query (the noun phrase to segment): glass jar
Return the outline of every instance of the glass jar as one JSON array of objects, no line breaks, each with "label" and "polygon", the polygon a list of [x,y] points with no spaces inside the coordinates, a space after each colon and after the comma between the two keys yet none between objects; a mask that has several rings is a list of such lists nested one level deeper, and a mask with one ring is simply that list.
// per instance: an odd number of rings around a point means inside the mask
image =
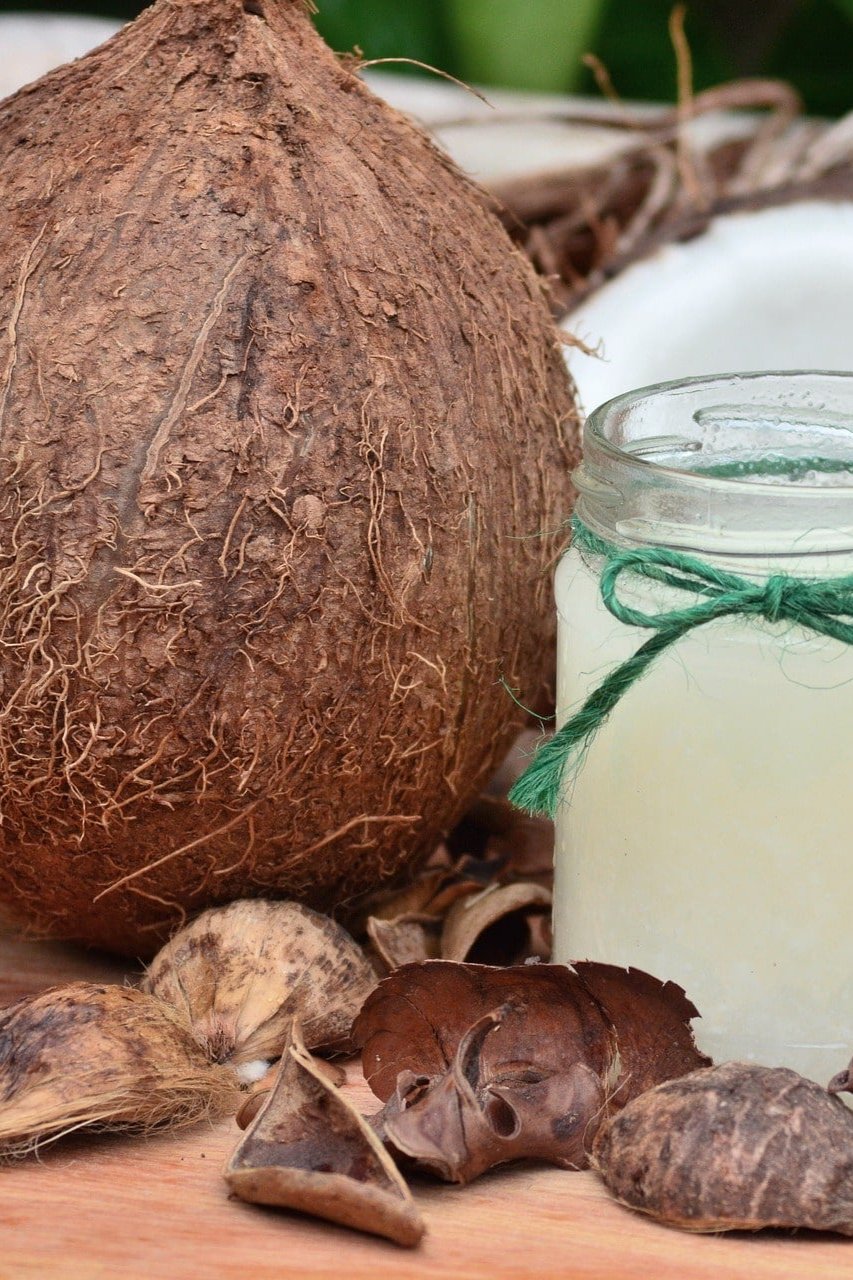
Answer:
[{"label": "glass jar", "polygon": [[[702,1014],[695,1026],[700,1047],[718,1061],[739,1058],[792,1067],[822,1082],[848,1063],[853,1047],[853,646],[793,621],[734,613],[694,627],[653,660],[641,678],[625,690],[564,784],[556,815],[555,960],[592,959],[641,968],[683,986]],[[823,581],[853,574],[853,374],[796,373],[712,377],[665,384],[619,397],[591,414],[586,426],[576,514],[584,529],[611,548],[568,551],[557,570],[558,646],[558,724],[563,724],[605,677],[649,639],[651,630],[617,620],[602,600],[600,574],[610,550],[670,548],[757,585],[778,574]],[[620,601],[647,614],[693,608],[704,596],[628,572],[617,582]]]}]

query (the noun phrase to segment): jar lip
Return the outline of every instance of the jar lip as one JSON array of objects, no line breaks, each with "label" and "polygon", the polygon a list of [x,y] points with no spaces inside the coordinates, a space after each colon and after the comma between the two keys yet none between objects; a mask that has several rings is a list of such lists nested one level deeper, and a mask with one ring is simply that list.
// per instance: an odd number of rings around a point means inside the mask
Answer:
[{"label": "jar lip", "polygon": [[[794,387],[821,379],[849,389],[851,409],[850,420],[850,464],[853,473],[853,370],[797,369],[726,373],[679,378],[651,384],[622,393],[599,405],[589,413],[584,426],[584,448],[591,444],[606,459],[648,477],[659,476],[686,486],[697,486],[705,490],[747,490],[756,496],[773,494],[778,501],[784,496],[787,487],[750,475],[714,475],[657,461],[639,451],[622,447],[607,437],[606,428],[622,411],[635,409],[657,396],[708,389],[716,385],[730,390],[742,384],[751,387],[761,383],[782,382]],[[801,496],[827,494],[827,488],[819,484],[797,483],[796,490]],[[834,484],[830,492],[838,499],[853,498],[853,480],[848,484]]]}]

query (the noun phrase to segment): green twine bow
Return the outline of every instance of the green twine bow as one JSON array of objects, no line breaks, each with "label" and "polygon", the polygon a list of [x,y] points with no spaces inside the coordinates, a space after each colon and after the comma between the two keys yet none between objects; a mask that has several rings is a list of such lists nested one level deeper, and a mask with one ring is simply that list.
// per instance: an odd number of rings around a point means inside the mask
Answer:
[{"label": "green twine bow", "polygon": [[[575,547],[607,558],[600,579],[601,596],[609,612],[622,623],[649,629],[654,634],[625,662],[612,671],[552,739],[539,750],[508,796],[514,805],[531,813],[554,817],[565,779],[577,768],[593,738],[627,690],[642,676],[657,657],[692,630],[724,616],[741,615],[775,622],[786,621],[853,646],[853,575],[824,580],[804,579],[777,573],[758,584],[677,551],[661,548],[622,550],[598,538],[578,518],[573,521]],[[689,607],[651,614],[628,606],[616,595],[619,578],[629,572],[701,598]]]}]

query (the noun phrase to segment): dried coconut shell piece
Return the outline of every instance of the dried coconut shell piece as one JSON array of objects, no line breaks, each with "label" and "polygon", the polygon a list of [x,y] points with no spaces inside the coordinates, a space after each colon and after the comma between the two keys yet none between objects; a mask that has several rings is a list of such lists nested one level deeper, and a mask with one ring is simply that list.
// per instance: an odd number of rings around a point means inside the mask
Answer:
[{"label": "dried coconut shell piece", "polygon": [[734,1062],[692,1073],[684,1078],[664,1083],[637,1098],[600,1130],[594,1144],[592,1162],[613,1195],[624,1204],[668,1225],[699,1233],[770,1228],[804,1228],[853,1235],[853,1112],[837,1097],[791,1070]]},{"label": "dried coconut shell piece", "polygon": [[355,932],[360,933],[360,918],[365,923],[371,919],[390,921],[415,918],[442,919],[457,898],[476,891],[483,887],[483,882],[465,875],[458,864],[451,863],[449,853],[441,845],[436,853],[447,860],[437,867],[429,867],[410,883],[400,888],[371,895],[362,906],[361,911],[355,915]]},{"label": "dried coconut shell piece", "polygon": [[[276,1067],[268,1072],[269,1084],[265,1080],[250,1092],[235,1116],[236,1123],[240,1129],[248,1129],[266,1102],[274,1087],[278,1072]],[[340,1063],[312,1056],[311,1060],[315,1071],[331,1086],[339,1090],[347,1081],[346,1071]]]},{"label": "dried coconut shell piece", "polygon": [[147,1129],[162,1125],[175,1126],[236,1111],[241,1095],[239,1083],[232,1070],[211,1064],[178,1013],[151,996],[133,988],[76,983],[21,1000],[0,1013],[0,1155],[24,1154],[46,1141],[78,1129]]},{"label": "dried coconut shell piece", "polygon": [[[354,1023],[353,1037],[361,1049],[365,1077],[374,1093],[385,1102],[394,1092],[400,1072],[433,1076],[448,1069],[464,1035],[484,1015],[502,1007],[501,1034],[488,1039],[487,1058],[496,1065],[509,1060],[535,1062],[540,1069],[557,1070],[580,1055],[597,1072],[621,1080],[623,1057],[637,1077],[644,1056],[650,1064],[642,1070],[641,1087],[657,1069],[659,1079],[689,1072],[709,1062],[696,1048],[689,1022],[699,1014],[680,987],[637,970],[581,961],[572,966],[539,964],[504,967],[429,961],[402,967],[379,983]],[[635,1095],[625,1087],[622,1102]]]},{"label": "dried coconut shell piece", "polygon": [[246,900],[211,909],[174,935],[153,960],[143,982],[144,989],[180,1011],[211,1060],[241,1067],[246,1078],[252,1078],[281,1053],[293,1018],[298,1016],[308,1048],[344,1052],[349,1046],[352,1021],[378,980],[364,954],[347,932],[327,917],[295,903]]},{"label": "dried coconut shell piece", "polygon": [[403,967],[381,982],[366,1003],[354,1026],[368,1084],[386,1105],[373,1122],[391,1148],[448,1181],[467,1182],[495,1164],[526,1157],[547,1160],[562,1167],[585,1168],[594,1133],[610,1111],[618,1109],[645,1088],[709,1063],[695,1046],[689,1024],[696,1011],[679,987],[641,972],[585,962],[576,966],[530,965],[503,968],[433,961]]},{"label": "dried coconut shell piece", "polygon": [[312,1060],[294,1027],[292,1040],[284,1050],[277,1083],[240,1142],[224,1173],[234,1194],[251,1203],[293,1209],[389,1239],[408,1248],[420,1242],[425,1226],[403,1178],[367,1122],[323,1075]]},{"label": "dried coconut shell piece", "polygon": [[520,882],[502,886],[494,885],[459,900],[452,906],[445,921],[441,939],[441,957],[451,961],[470,961],[485,963],[517,963],[531,957],[548,958],[538,953],[539,945],[531,929],[531,921],[551,911],[552,893],[538,884]]},{"label": "dried coconut shell piece", "polygon": [[404,916],[390,920],[379,917],[370,917],[367,922],[367,933],[374,950],[389,973],[402,965],[438,957],[441,945],[440,922],[430,916]]},{"label": "dried coconut shell piece", "polygon": [[586,989],[604,1011],[614,1031],[617,1054],[612,1065],[610,1108],[619,1107],[664,1080],[682,1076],[698,1067],[709,1066],[711,1060],[696,1049],[691,1023],[699,1013],[681,987],[672,982],[665,982],[639,969],[629,969],[588,961],[575,961],[572,968]]},{"label": "dried coconut shell piece", "polygon": [[853,1059],[847,1068],[841,1071],[832,1077],[827,1087],[829,1093],[834,1094],[845,1092],[853,1093]]},{"label": "dried coconut shell piece", "polygon": [[485,1061],[484,1047],[512,1012],[506,1005],[483,1016],[463,1035],[448,1071],[433,1079],[402,1072],[393,1096],[372,1123],[390,1149],[446,1181],[465,1184],[496,1165],[519,1159],[543,1160],[571,1170],[585,1167],[587,1162],[586,1134],[592,1119],[605,1111],[607,1103],[604,1080],[581,1060],[567,1065],[563,1071],[547,1072],[528,1062],[507,1062],[495,1073]]},{"label": "dried coconut shell piece", "polygon": [[[436,958],[490,964],[512,965],[531,959],[549,960],[552,948],[549,913],[553,880],[553,823],[522,814],[498,795],[484,794],[476,801],[448,837],[448,844],[437,845],[429,864],[411,883],[397,889],[380,891],[363,902],[350,920],[359,938],[365,930],[380,967],[389,972],[402,965]],[[517,744],[508,765],[513,777],[524,758]],[[497,776],[492,785],[504,786],[504,778]],[[526,749],[527,735],[521,735]]]}]

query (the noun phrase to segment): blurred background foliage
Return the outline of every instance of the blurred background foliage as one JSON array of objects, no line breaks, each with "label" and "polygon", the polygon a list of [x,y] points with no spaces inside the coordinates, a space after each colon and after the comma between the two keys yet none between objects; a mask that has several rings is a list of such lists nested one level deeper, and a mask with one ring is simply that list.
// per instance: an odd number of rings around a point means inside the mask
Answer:
[{"label": "blurred background foliage", "polygon": [[[596,92],[591,75],[580,59],[592,51],[604,62],[620,95],[630,99],[673,100],[675,95],[675,68],[667,27],[673,0],[319,0],[318,26],[336,51],[360,50],[365,58],[406,57],[422,61],[473,83],[557,92]],[[688,6],[687,31],[694,59],[695,88],[700,89],[739,75],[773,75],[790,80],[800,91],[810,112],[835,116],[853,108],[853,0],[695,0]],[[0,10],[76,11],[130,19],[146,7],[142,0],[0,0]],[[389,69],[421,74],[417,68],[397,65]]]}]

